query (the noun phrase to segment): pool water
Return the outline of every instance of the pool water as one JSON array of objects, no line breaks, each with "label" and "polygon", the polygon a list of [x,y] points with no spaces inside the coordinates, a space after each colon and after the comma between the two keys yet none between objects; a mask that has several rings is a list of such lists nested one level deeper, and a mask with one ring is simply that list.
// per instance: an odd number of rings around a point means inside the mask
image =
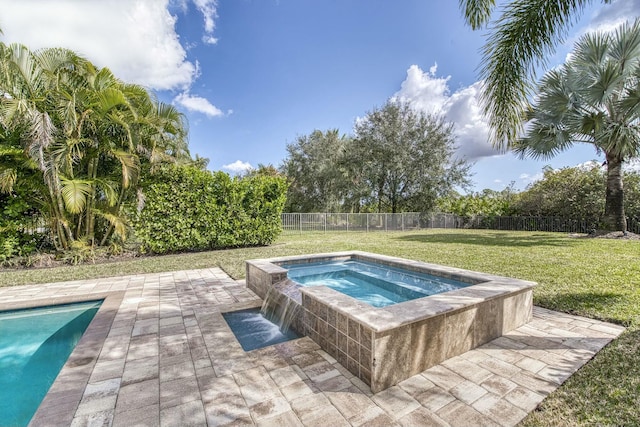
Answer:
[{"label": "pool water", "polygon": [[233,312],[223,313],[223,316],[244,350],[248,351],[280,343],[301,337],[290,329],[282,332],[278,324],[272,322],[263,316],[259,307],[254,309],[241,310]]},{"label": "pool water", "polygon": [[87,302],[0,312],[0,425],[15,426],[23,426],[27,425],[66,361],[97,311],[102,301]]},{"label": "pool water", "polygon": [[393,304],[424,297],[465,287],[472,284],[441,277],[363,261],[347,260],[349,261],[332,261],[313,263],[285,264],[281,267],[288,269],[288,278],[304,286],[326,286],[376,307],[383,307]]}]

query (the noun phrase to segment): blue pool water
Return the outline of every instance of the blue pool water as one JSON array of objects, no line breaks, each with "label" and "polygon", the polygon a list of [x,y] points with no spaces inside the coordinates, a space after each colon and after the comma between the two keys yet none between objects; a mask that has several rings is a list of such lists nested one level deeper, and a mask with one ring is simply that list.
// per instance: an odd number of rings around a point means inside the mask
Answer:
[{"label": "blue pool water", "polygon": [[285,332],[281,331],[279,326],[264,317],[258,308],[223,313],[223,316],[244,350],[248,351],[291,340],[300,337],[294,331],[290,329]]},{"label": "blue pool water", "polygon": [[349,261],[331,261],[314,263],[286,264],[281,267],[288,269],[288,278],[304,286],[316,286],[323,285],[331,288],[376,307],[381,307],[469,286],[469,283],[389,266],[363,261],[347,260]]},{"label": "blue pool water", "polygon": [[101,301],[87,302],[20,310],[0,312],[0,426],[26,426],[29,422],[53,382],[100,306]]}]

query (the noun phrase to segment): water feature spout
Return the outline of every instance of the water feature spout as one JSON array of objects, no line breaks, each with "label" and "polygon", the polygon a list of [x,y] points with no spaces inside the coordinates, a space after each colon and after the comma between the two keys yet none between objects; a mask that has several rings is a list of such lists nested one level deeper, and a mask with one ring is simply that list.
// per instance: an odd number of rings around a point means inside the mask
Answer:
[{"label": "water feature spout", "polygon": [[299,317],[302,308],[301,301],[301,296],[298,285],[288,280],[286,280],[276,284],[268,290],[262,305],[261,312],[264,317],[278,325],[280,329],[283,333],[287,333],[295,320]]}]

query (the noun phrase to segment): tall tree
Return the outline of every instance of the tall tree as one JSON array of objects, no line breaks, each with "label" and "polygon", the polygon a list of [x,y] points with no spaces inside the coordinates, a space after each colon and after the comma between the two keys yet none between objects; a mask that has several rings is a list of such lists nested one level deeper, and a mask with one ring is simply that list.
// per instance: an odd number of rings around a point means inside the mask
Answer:
[{"label": "tall tree", "polygon": [[354,142],[349,154],[359,166],[357,173],[368,190],[369,197],[375,202],[378,212],[389,211],[393,213],[404,210],[428,211],[432,209],[438,197],[445,195],[456,186],[463,186],[467,184],[469,166],[465,160],[454,158],[455,142],[452,124],[447,122],[441,117],[425,114],[412,109],[409,104],[389,100],[382,108],[375,109],[368,113],[365,118],[356,122]]},{"label": "tall tree", "polygon": [[[458,0],[467,22],[474,29],[489,27],[489,35],[483,49],[483,56],[481,68],[481,77],[484,81],[481,101],[490,124],[494,146],[504,149],[515,143],[523,128],[525,112],[528,106],[528,100],[534,93],[536,78],[536,67],[546,62],[546,58],[565,37],[568,30],[582,12],[594,0],[511,0],[505,4],[499,17],[491,21],[496,4],[495,0]],[[605,4],[611,0],[603,0]]]},{"label": "tall tree", "polygon": [[539,86],[538,97],[529,114],[530,124],[525,137],[515,144],[515,151],[521,155],[544,158],[551,157],[579,142],[593,144],[597,151],[606,154],[607,180],[605,202],[604,229],[626,231],[622,174],[622,163],[640,155],[640,18],[633,25],[625,24],[613,33],[594,33],[583,36],[577,43],[568,61],[562,66],[547,73]]},{"label": "tall tree", "polygon": [[280,169],[288,178],[290,183],[287,199],[286,210],[290,212],[330,212],[342,210],[348,178],[344,164],[344,156],[348,149],[350,138],[344,135],[340,135],[337,129],[324,131],[316,130],[309,135],[299,136],[295,143],[287,145],[288,156],[284,161]]}]

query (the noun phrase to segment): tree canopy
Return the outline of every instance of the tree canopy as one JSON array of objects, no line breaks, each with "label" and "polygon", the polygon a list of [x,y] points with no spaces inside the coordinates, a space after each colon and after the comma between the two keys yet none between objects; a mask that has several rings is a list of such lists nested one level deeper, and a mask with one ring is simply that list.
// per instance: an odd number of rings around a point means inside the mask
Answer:
[{"label": "tree canopy", "polygon": [[[532,183],[523,191],[516,191],[511,185],[500,191],[487,189],[466,195],[452,194],[438,200],[438,211],[452,213],[465,218],[502,216],[541,217],[552,217],[570,220],[582,220],[587,222],[590,227],[597,227],[604,215],[605,195],[605,170],[597,161],[578,166],[556,169],[546,166],[540,179]],[[625,213],[636,225],[640,219],[640,172],[631,170],[623,172],[625,184]]]},{"label": "tree canopy", "polygon": [[351,138],[345,135],[340,135],[336,128],[325,132],[315,130],[311,134],[298,137],[295,143],[287,145],[288,156],[280,167],[281,172],[288,177],[290,183],[286,206],[286,210],[293,212],[330,212],[343,210],[348,194],[348,177],[346,166],[349,150],[351,146]]},{"label": "tree canopy", "polygon": [[602,217],[604,201],[604,176],[601,166],[594,164],[590,166],[556,169],[546,167],[543,172],[543,178],[533,183],[524,191],[520,193],[514,208],[520,215],[542,216],[556,216],[565,218],[597,220]]},{"label": "tree canopy", "polygon": [[456,186],[465,186],[468,182],[469,167],[465,160],[454,158],[455,140],[452,125],[439,116],[429,115],[413,110],[408,104],[390,101],[382,107],[374,109],[356,122],[353,136],[340,135],[338,130],[315,131],[309,135],[299,137],[297,141],[287,147],[289,155],[284,161],[281,170],[291,181],[286,210],[299,212],[332,211],[360,212],[365,211],[389,212],[410,211],[429,211],[434,207],[437,198],[448,193]]},{"label": "tree canopy", "polygon": [[446,121],[440,116],[426,114],[415,110],[407,103],[389,101],[383,107],[372,110],[363,119],[356,122],[355,127],[354,146],[350,153],[363,186],[367,191],[366,197],[377,205],[377,212],[419,211],[426,212],[432,210],[438,197],[448,194],[456,186],[466,186],[468,182],[469,165],[464,159],[455,158],[454,154],[456,147],[452,123]]}]

